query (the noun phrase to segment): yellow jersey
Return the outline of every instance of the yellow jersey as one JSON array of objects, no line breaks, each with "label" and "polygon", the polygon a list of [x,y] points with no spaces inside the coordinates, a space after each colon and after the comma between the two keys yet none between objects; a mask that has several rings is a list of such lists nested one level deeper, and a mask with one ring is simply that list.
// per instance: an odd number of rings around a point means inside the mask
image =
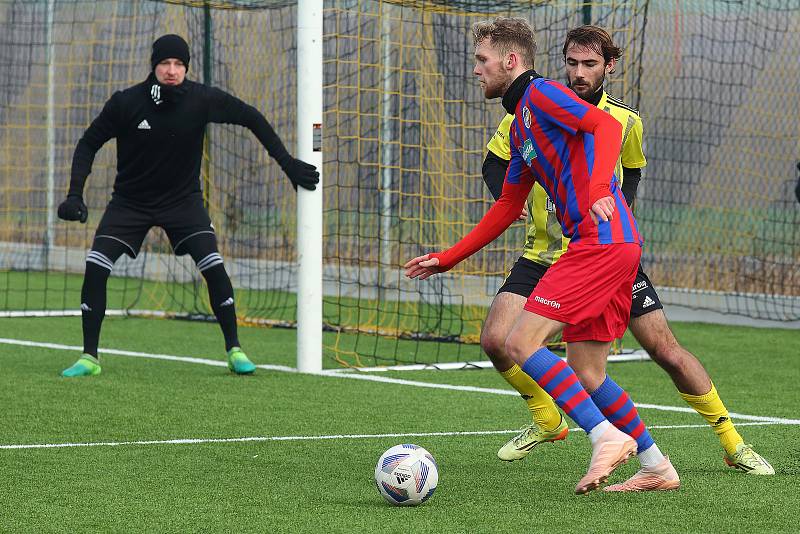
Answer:
[{"label": "yellow jersey", "polygon": [[[529,218],[527,222],[527,234],[523,256],[538,263],[548,266],[553,264],[566,250],[569,239],[563,236],[561,226],[556,217],[555,206],[541,186],[535,183],[528,200]],[[597,107],[612,115],[622,126],[622,147],[620,157],[617,162],[616,171],[621,186],[624,179],[622,168],[642,168],[646,166],[646,161],[642,147],[643,126],[638,111],[604,92]],[[509,133],[515,115],[507,114],[499,124],[496,131],[487,145],[487,149],[499,157],[507,161],[511,159]]]}]

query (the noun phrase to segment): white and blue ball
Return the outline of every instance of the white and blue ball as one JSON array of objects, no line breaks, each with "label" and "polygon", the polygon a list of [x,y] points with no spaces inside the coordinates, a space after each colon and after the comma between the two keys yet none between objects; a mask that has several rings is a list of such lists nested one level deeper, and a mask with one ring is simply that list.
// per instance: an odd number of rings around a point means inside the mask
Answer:
[{"label": "white and blue ball", "polygon": [[401,506],[411,506],[423,503],[434,493],[438,483],[438,467],[432,455],[424,448],[411,444],[400,444],[392,447],[382,454],[377,463],[375,470],[375,481],[379,492],[390,504]]}]

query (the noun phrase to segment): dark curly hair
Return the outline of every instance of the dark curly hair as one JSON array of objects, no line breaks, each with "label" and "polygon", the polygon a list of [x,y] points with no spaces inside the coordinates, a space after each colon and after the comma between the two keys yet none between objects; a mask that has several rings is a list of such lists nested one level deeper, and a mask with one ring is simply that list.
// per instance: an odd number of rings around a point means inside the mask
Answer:
[{"label": "dark curly hair", "polygon": [[573,29],[568,32],[563,48],[563,55],[565,59],[568,48],[572,45],[582,46],[594,51],[603,57],[606,65],[613,59],[619,59],[622,54],[622,49],[615,45],[610,35],[603,29],[599,27],[590,25],[584,25]]}]

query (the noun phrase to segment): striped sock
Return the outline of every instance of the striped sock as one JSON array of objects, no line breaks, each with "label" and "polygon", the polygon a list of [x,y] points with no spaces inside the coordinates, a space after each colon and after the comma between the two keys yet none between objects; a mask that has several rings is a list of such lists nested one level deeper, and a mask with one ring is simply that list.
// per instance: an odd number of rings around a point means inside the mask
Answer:
[{"label": "striped sock", "polygon": [[[105,314],[107,302],[107,283],[113,263],[104,256],[92,251],[86,263],[86,268],[81,293],[81,305],[83,340],[83,353],[97,357],[100,333]],[[104,259],[103,263],[92,258],[93,254]]]},{"label": "striped sock", "polygon": [[588,433],[596,426],[605,420],[605,418],[580,383],[572,368],[545,347],[543,347],[530,356],[521,366],[524,372],[536,381],[538,385],[548,393],[569,417],[575,421],[582,429]]},{"label": "striped sock", "polygon": [[598,389],[591,393],[591,397],[596,405],[612,424],[636,440],[638,451],[643,452],[650,448],[654,443],[653,439],[642,422],[634,405],[625,391],[607,375],[605,379]]}]

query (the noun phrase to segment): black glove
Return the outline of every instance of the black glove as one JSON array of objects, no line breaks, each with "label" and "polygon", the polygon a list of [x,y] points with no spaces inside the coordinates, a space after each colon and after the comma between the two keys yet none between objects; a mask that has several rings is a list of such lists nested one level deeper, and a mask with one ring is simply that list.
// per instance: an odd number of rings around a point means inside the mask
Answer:
[{"label": "black glove", "polygon": [[[797,184],[795,190],[795,194],[798,202],[800,203],[800,177],[799,175]],[[800,171],[800,162],[798,162],[797,167],[798,171]]]},{"label": "black glove", "polygon": [[74,221],[78,220],[82,223],[86,223],[88,216],[88,209],[80,195],[74,194],[69,194],[65,200],[58,206],[58,217],[63,220],[70,221]]},{"label": "black glove", "polygon": [[319,184],[319,175],[315,166],[291,156],[280,164],[282,169],[291,181],[295,191],[299,185],[308,190],[315,190],[317,182]]}]

